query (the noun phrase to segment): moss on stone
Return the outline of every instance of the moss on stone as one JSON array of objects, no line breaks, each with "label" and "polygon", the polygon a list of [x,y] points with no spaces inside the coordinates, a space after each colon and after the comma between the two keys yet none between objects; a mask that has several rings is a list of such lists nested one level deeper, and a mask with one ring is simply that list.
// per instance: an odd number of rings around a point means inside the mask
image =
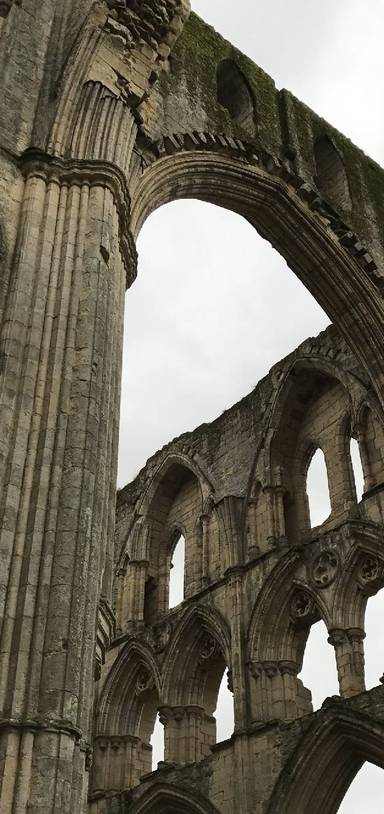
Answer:
[{"label": "moss on stone", "polygon": [[226,110],[218,103],[216,78],[217,68],[223,59],[232,59],[243,74],[251,90],[256,106],[258,126],[255,130],[254,137],[255,144],[259,144],[267,150],[277,150],[280,140],[277,94],[273,80],[246,56],[236,49],[210,26],[192,13],[173,52],[172,59],[172,74],[175,79],[182,80],[186,83],[190,98],[204,107],[207,119],[207,129],[215,133],[223,132],[244,137],[242,130],[231,118]]},{"label": "moss on stone", "polygon": [[[232,135],[254,143],[256,148],[260,148],[277,155],[286,153],[287,147],[293,147],[296,155],[296,170],[301,177],[313,184],[316,173],[314,154],[314,145],[317,138],[327,135],[335,145],[343,161],[348,179],[353,207],[352,211],[340,209],[339,214],[352,229],[373,248],[379,244],[384,245],[383,223],[384,197],[384,170],[369,158],[347,138],[286,90],[277,91],[273,80],[259,67],[196,15],[192,13],[172,53],[170,74],[161,78],[161,94],[166,100],[174,99],[171,118],[174,126],[179,110],[182,127],[220,134]],[[253,137],[232,119],[227,110],[219,104],[217,96],[217,67],[223,59],[230,59],[235,63],[245,78],[255,102],[256,120]]]},{"label": "moss on stone", "polygon": [[384,170],[346,137],[335,128],[287,91],[282,91],[286,113],[289,139],[294,144],[297,154],[297,168],[299,173],[305,176],[307,180],[313,182],[316,171],[314,155],[314,147],[316,140],[322,136],[327,135],[336,147],[343,162],[348,180],[353,207],[352,212],[339,212],[345,219],[347,224],[353,228],[360,237],[369,241],[373,238],[372,232],[376,230],[376,235],[384,245],[383,223],[384,219]]}]

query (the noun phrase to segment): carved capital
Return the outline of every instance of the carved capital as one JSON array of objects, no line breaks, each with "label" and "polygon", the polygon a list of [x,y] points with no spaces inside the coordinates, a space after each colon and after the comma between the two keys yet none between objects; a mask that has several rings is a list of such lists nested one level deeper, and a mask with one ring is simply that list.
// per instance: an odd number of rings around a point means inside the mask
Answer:
[{"label": "carved capital", "polygon": [[248,666],[250,674],[255,680],[259,680],[261,677],[263,673],[263,664],[260,662],[249,662]]},{"label": "carved capital", "polygon": [[[129,229],[131,204],[125,176],[118,167],[105,161],[97,160],[90,161],[56,158],[32,147],[24,153],[20,160],[22,171],[25,177],[38,177],[47,182],[55,182],[59,184],[99,186],[109,189],[113,195],[118,215],[120,226],[119,243],[126,274],[127,288],[131,286],[137,275],[137,253],[133,237]],[[101,251],[106,247],[100,247]]]},{"label": "carved capital", "polygon": [[366,634],[364,630],[360,628],[349,628],[347,631],[347,635],[349,640],[351,643],[356,642],[360,643],[363,642],[366,637]]},{"label": "carved capital", "polygon": [[333,629],[329,631],[328,639],[328,643],[334,647],[338,647],[346,643],[348,637],[346,631],[342,629]]},{"label": "carved capital", "polygon": [[288,660],[284,660],[279,662],[279,668],[281,675],[288,675],[296,677],[298,673],[299,667],[295,662]]}]

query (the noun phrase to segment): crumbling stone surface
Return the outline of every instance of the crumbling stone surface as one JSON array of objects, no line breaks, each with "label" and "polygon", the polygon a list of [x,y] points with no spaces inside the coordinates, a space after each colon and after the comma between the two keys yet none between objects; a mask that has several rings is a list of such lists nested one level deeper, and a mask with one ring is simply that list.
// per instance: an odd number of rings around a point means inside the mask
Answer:
[{"label": "crumbling stone surface", "polygon": [[[382,424],[366,411],[369,385],[358,362],[332,326],[277,364],[251,394],[210,424],[177,438],[152,457],[134,481],[118,493],[116,525],[116,641],[102,670],[91,811],[110,810],[111,777],[126,777],[122,785],[136,790],[121,799],[122,811],[140,811],[140,797],[153,794],[165,784],[168,790],[186,785],[189,792],[203,791],[219,812],[233,812],[239,793],[243,796],[243,811],[307,811],[313,800],[287,795],[286,785],[300,769],[307,784],[307,745],[324,736],[327,754],[335,748],[330,732],[349,755],[349,762],[338,756],[339,778],[337,790],[328,785],[328,811],[350,781],[351,766],[360,766],[359,727],[368,727],[376,760],[377,739],[382,740],[384,715],[383,689],[365,694],[364,665],[364,611],[368,597],[384,586]],[[327,700],[320,712],[312,713],[311,694],[299,678],[308,631],[321,618],[326,623],[337,666],[341,696]],[[311,528],[306,487],[308,464],[317,446],[324,450],[332,512],[321,527]],[[214,703],[224,668],[228,666],[235,711],[235,730],[230,742],[215,746]],[[144,779],[141,758],[158,709],[165,727],[165,766]],[[168,610],[168,592],[172,553],[179,534],[185,537],[184,602],[176,608]],[[123,750],[121,676],[125,675],[124,693],[146,675],[144,688],[150,695],[131,702],[134,749]],[[357,502],[350,456],[350,436],[358,437],[364,466],[365,490],[362,502]],[[242,753],[242,770],[238,773],[235,757]]]},{"label": "crumbling stone surface", "polygon": [[[0,1],[0,519],[0,811],[5,814],[148,812],[332,814],[363,759],[383,765],[383,688],[364,692],[364,616],[367,600],[383,586],[383,491],[384,321],[383,170],[287,91],[277,91],[272,79],[195,15],[185,0],[13,0]],[[115,498],[124,298],[137,273],[136,239],[148,215],[165,202],[189,196],[219,204],[243,215],[280,252],[335,324],[276,365],[251,394],[212,423],[176,439],[151,458],[135,481]],[[313,714],[310,693],[298,677],[309,627],[321,617],[326,622],[338,669],[340,696]],[[320,528],[311,529],[306,490],[306,469],[315,447],[323,448],[327,464],[332,513]],[[229,742],[216,745],[214,712],[220,680],[226,667],[235,705],[235,732]],[[172,552],[181,533],[186,538],[185,601],[171,612],[167,606]],[[165,764],[152,774],[150,736],[158,710],[166,730]],[[351,436],[359,441],[365,480],[364,500],[357,502],[349,450]]]}]

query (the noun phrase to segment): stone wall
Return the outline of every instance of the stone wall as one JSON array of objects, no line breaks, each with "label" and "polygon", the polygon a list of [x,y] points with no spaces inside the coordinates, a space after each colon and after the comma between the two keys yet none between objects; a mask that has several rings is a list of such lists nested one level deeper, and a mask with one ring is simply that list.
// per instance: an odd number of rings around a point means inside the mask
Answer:
[{"label": "stone wall", "polygon": [[[213,422],[176,439],[153,456],[134,481],[118,493],[116,533],[116,581],[117,639],[101,672],[97,737],[108,742],[118,735],[113,721],[120,720],[124,671],[142,668],[158,698],[155,705],[151,695],[152,725],[158,709],[165,727],[165,765],[141,781],[138,790],[122,798],[122,811],[136,811],[136,801],[164,785],[205,794],[217,811],[230,814],[240,794],[244,811],[268,812],[274,788],[283,782],[285,760],[291,760],[307,729],[318,726],[322,715],[351,713],[344,699],[357,695],[364,706],[364,661],[364,614],[368,597],[384,586],[383,531],[382,519],[384,478],[382,420],[359,365],[332,326],[277,364],[252,393]],[[341,699],[326,712],[312,714],[311,693],[299,679],[308,632],[320,618],[326,623],[338,670]],[[311,528],[306,487],[308,464],[316,448],[324,450],[332,511],[321,527]],[[215,745],[215,726],[209,726],[223,672],[227,666],[234,698],[235,730],[230,742]],[[185,592],[183,604],[167,610],[173,528],[184,532],[186,543]],[[350,437],[358,438],[365,479],[364,497],[358,504],[350,453]],[[118,789],[96,786],[91,811],[110,812],[109,795]],[[149,747],[148,732],[142,729],[143,712],[124,734]],[[151,584],[151,613],[146,612],[148,580]],[[95,782],[100,776],[100,754]]]},{"label": "stone wall", "polygon": [[[324,716],[324,741],[341,778],[331,785],[339,794],[364,756],[380,763],[380,693],[373,713],[353,720],[353,692],[370,708],[370,697],[363,695],[363,632],[366,598],[382,587],[382,464],[384,388],[383,223],[383,170],[286,91],[277,91],[271,78],[192,13],[186,0],[40,0],[0,0],[0,556],[0,807],[2,814],[78,814],[86,810],[92,758],[91,810],[103,810],[215,812],[263,810],[274,785],[269,811],[296,811],[334,811],[309,782],[323,766],[313,745],[313,764],[304,766],[306,797],[293,787],[290,799],[277,777],[285,759],[295,761],[296,735],[284,742],[284,732],[304,733],[301,715],[311,724],[310,696],[297,677],[308,630],[315,619],[324,617],[335,649],[343,702]],[[276,248],[328,314],[335,327],[277,365],[249,396],[214,422],[176,440],[149,461],[137,480],[119,494],[115,537],[115,503],[124,295],[137,273],[136,239],[144,221],[157,206],[185,196],[213,202],[241,214]],[[309,530],[304,471],[314,445],[323,444],[332,487],[332,513],[321,529]],[[236,730],[232,743],[215,748],[214,702],[226,665],[234,695]],[[167,613],[169,561],[179,532],[187,540],[186,597],[181,607]],[[158,708],[167,726],[166,759],[182,768],[138,782],[150,765],[149,736]],[[359,441],[365,477],[364,501],[356,503],[348,447],[351,433]],[[259,762],[264,774],[265,796],[254,782]],[[339,742],[345,744],[346,763],[335,754]],[[331,425],[338,428],[334,449]]]}]

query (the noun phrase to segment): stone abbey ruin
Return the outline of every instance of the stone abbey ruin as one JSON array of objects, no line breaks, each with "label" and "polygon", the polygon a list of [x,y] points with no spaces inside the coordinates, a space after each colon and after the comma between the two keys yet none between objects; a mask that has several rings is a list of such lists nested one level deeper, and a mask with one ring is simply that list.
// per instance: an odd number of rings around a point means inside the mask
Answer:
[{"label": "stone abbey ruin", "polygon": [[[0,0],[0,310],[0,479],[0,812],[6,814],[333,814],[364,760],[384,768],[384,686],[365,692],[364,619],[368,599],[384,586],[384,170],[287,91],[276,89],[272,79],[192,12],[186,0]],[[124,298],[137,273],[136,239],[146,218],[160,205],[183,197],[212,202],[242,215],[271,243],[327,313],[333,326],[276,364],[250,395],[213,422],[181,437],[153,456],[132,484],[115,495]],[[337,665],[340,693],[313,713],[310,692],[298,677],[309,631],[319,618],[325,622]],[[322,525],[311,529],[306,488],[307,467],[317,447],[325,454],[332,512]],[[220,683],[226,667],[234,702],[235,731],[230,739],[216,745],[214,712]],[[169,611],[168,593],[171,556],[181,533],[186,539],[185,600]],[[165,761],[152,773],[150,739],[158,712],[165,727]],[[351,437],[358,440],[365,479],[363,500],[357,500],[349,450]]]}]

